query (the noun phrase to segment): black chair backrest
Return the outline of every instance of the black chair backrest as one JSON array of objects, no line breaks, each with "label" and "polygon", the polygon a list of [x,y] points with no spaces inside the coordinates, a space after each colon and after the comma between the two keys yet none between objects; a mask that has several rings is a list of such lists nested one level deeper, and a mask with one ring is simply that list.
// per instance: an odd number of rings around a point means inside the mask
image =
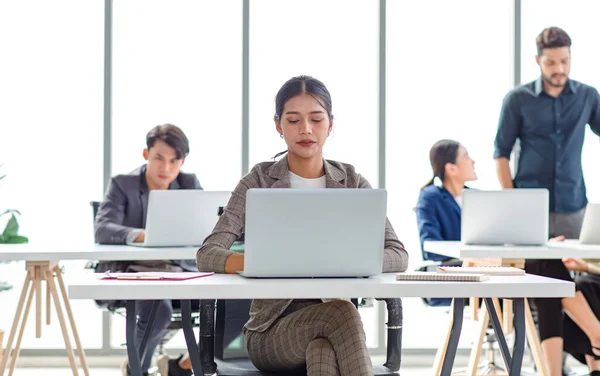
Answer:
[{"label": "black chair backrest", "polygon": [[95,220],[100,204],[100,202],[98,201],[91,201],[90,204],[92,208],[93,212],[93,219],[95,225]]}]

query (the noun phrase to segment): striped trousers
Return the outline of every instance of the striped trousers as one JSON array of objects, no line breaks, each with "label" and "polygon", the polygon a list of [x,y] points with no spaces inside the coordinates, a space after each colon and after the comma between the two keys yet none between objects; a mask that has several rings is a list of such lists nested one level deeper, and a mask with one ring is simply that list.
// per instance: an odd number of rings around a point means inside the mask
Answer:
[{"label": "striped trousers", "polygon": [[247,351],[253,364],[261,371],[281,372],[302,370],[305,366],[307,375],[353,376],[374,374],[365,339],[365,334],[360,316],[355,306],[350,302],[343,300],[337,300],[321,303],[318,299],[309,301],[294,301],[278,319],[265,332],[260,332],[245,330]]}]

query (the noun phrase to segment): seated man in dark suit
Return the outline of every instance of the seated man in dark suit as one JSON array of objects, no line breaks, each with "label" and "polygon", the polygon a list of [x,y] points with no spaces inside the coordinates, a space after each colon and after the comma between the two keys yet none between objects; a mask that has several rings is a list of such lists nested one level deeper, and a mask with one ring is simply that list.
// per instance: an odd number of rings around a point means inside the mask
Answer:
[{"label": "seated man in dark suit", "polygon": [[[146,136],[146,145],[143,154],[146,164],[125,175],[118,175],[112,178],[107,190],[106,197],[99,207],[95,222],[95,241],[102,244],[128,244],[144,241],[146,217],[150,190],[182,189],[203,189],[194,174],[187,174],[179,171],[189,151],[189,142],[184,133],[176,126],[169,124],[155,126]],[[141,370],[147,374],[155,350],[170,323],[173,310],[170,300],[161,301],[156,316],[153,331],[147,345],[147,356]],[[127,271],[197,271],[195,260],[167,260],[163,261],[134,261],[127,267]],[[191,363],[187,356],[169,360],[167,356],[158,358],[157,364],[163,376],[191,375]],[[152,309],[153,301],[142,301],[137,304],[138,311],[137,332],[137,343],[140,343]],[[126,361],[123,366],[123,376],[129,375],[129,368]]]}]

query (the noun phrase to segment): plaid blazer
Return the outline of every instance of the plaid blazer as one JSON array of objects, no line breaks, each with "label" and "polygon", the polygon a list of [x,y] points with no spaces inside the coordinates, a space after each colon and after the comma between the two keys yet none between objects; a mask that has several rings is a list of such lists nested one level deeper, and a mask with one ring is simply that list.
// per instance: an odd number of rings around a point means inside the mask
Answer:
[{"label": "plaid blazer", "polygon": [[[229,250],[234,241],[240,236],[245,223],[246,191],[251,188],[290,188],[289,170],[287,156],[275,162],[265,162],[257,164],[247,175],[242,178],[233,192],[229,202],[211,234],[206,239],[196,255],[198,270],[224,273],[226,259],[235,252]],[[245,324],[248,330],[261,332],[267,330],[276,319],[282,314],[293,300],[274,299],[272,300],[253,300],[250,310],[250,320]],[[355,171],[353,166],[335,161],[324,160],[324,166],[327,188],[372,188],[367,180]],[[407,270],[408,260],[408,254],[403,245],[398,239],[389,221],[387,221],[385,232],[385,244],[383,264],[383,272],[400,272]]]}]

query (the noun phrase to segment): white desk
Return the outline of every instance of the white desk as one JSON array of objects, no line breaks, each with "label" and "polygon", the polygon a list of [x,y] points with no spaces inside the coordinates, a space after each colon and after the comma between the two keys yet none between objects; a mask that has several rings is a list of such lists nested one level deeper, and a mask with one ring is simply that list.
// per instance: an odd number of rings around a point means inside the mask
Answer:
[{"label": "white desk", "polygon": [[571,240],[567,240],[562,242],[548,242],[545,246],[483,245],[464,245],[459,241],[428,241],[424,242],[424,251],[431,252],[455,258],[494,258],[517,259],[561,259],[565,257],[592,258],[600,258],[600,245],[580,245],[577,241]]},{"label": "white desk", "polygon": [[[82,369],[85,375],[90,376],[85,356],[76,327],[59,266],[59,260],[113,260],[117,261],[138,260],[166,260],[195,259],[197,247],[175,247],[149,248],[120,245],[100,245],[89,242],[80,244],[52,245],[37,243],[9,245],[0,245],[0,261],[26,261],[26,276],[6,347],[0,363],[0,376],[3,376],[8,364],[8,360],[12,355],[12,361],[9,370],[9,376],[13,372],[20,349],[21,341],[33,297],[36,296],[36,338],[41,337],[41,321],[42,315],[41,300],[42,294],[41,285],[43,280],[47,283],[46,298],[46,325],[50,324],[51,301],[53,301],[64,339],[70,365],[74,375],[78,375],[65,317],[61,307],[59,293],[62,298],[78,352]],[[11,351],[18,327],[20,328],[16,341],[15,348]],[[58,283],[58,290],[54,280],[55,276]]]},{"label": "white desk", "polygon": [[196,253],[199,247],[143,247],[120,245],[102,245],[90,243],[77,244],[55,245],[37,244],[34,243],[30,244],[0,245],[0,261],[36,261],[59,260],[113,260],[117,261],[136,260],[158,260],[167,259],[171,260],[192,259],[196,259]]},{"label": "white desk", "polygon": [[[574,296],[574,283],[530,275],[520,276],[496,276],[487,281],[478,283],[460,282],[396,281],[394,272],[374,277],[356,279],[246,279],[240,276],[219,274],[208,277],[184,281],[129,281],[101,280],[102,275],[89,275],[79,281],[72,282],[69,287],[69,298],[74,299],[114,299],[127,300],[128,323],[127,332],[128,341],[133,340],[135,324],[134,316],[135,308],[135,300],[172,299],[182,299],[182,314],[187,323],[184,332],[194,367],[194,374],[202,374],[202,366],[191,328],[191,321],[189,309],[189,299],[252,299],[329,298],[343,296],[363,296],[384,298],[405,297],[442,297],[461,298],[473,296],[515,298],[515,347],[511,358],[494,309],[491,314],[495,319],[493,323],[503,347],[503,351],[512,375],[520,375],[525,338],[524,297],[561,297]],[[442,375],[450,375],[460,334],[464,304],[464,299],[454,299],[454,320],[447,353],[442,370]],[[139,372],[139,355],[132,346],[128,346],[129,364]]]}]

